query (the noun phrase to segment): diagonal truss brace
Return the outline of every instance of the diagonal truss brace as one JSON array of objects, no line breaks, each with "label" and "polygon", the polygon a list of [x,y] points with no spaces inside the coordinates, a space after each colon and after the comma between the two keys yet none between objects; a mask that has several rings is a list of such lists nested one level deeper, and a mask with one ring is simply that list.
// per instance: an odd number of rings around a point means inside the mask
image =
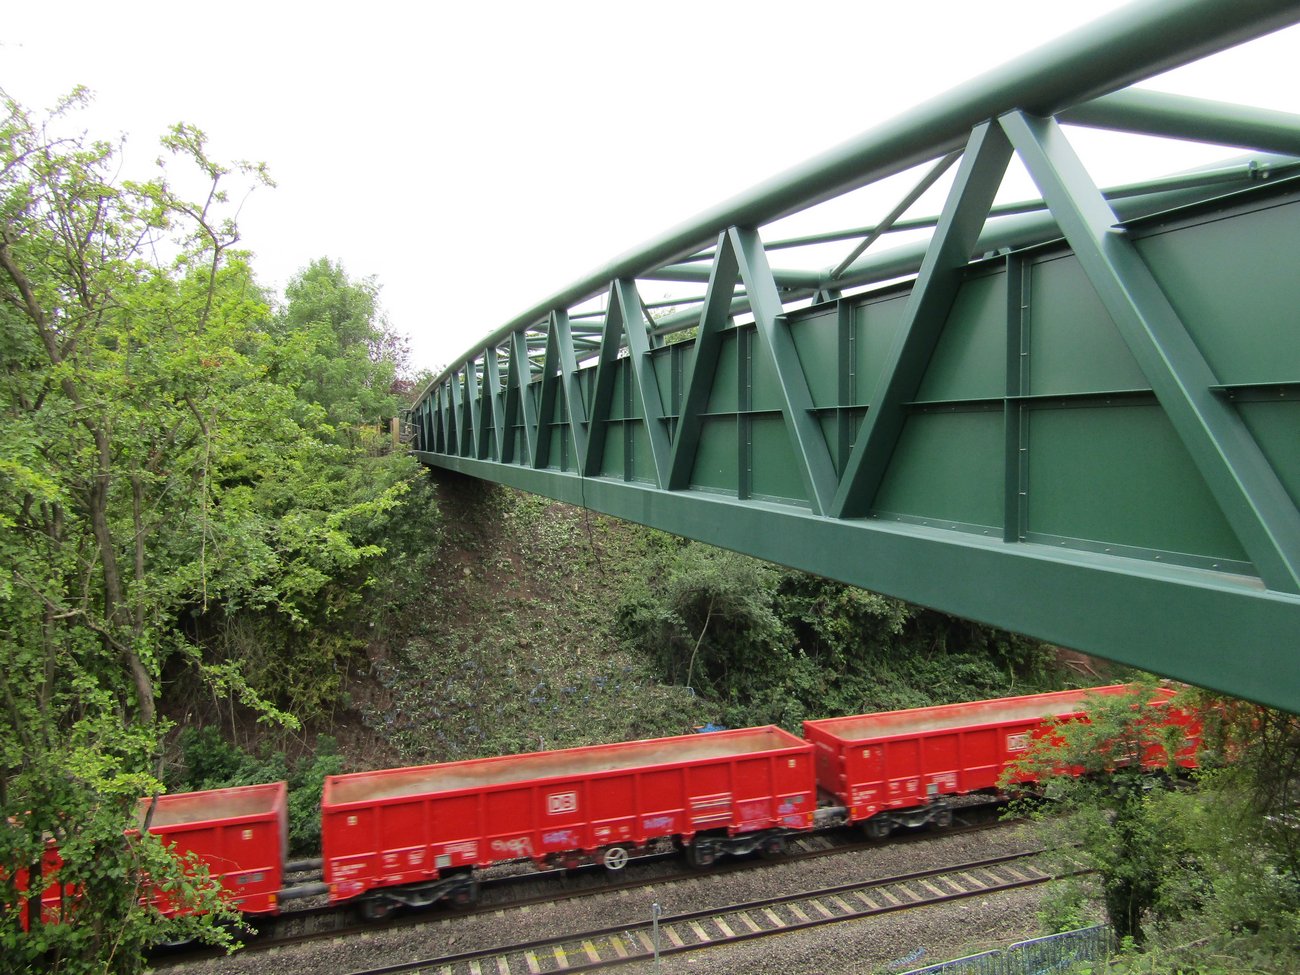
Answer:
[{"label": "diagonal truss brace", "polygon": [[491,428],[485,427],[483,433],[484,439],[480,448],[480,457],[489,458],[489,453],[487,439],[490,435],[495,446],[495,455],[498,460],[503,458],[505,434],[505,421],[504,397],[501,383],[497,347],[489,344],[484,351],[484,378],[483,397],[490,404]]},{"label": "diagonal truss brace", "polygon": [[964,272],[1009,162],[1011,149],[1004,133],[993,123],[984,123],[974,129],[909,299],[903,321],[882,370],[881,378],[846,465],[830,512],[834,518],[864,516],[871,507],[906,420],[906,403],[914,400],[964,276]]},{"label": "diagonal truss brace", "polygon": [[[657,485],[662,488],[667,484],[670,446],[660,392],[651,357],[651,342],[650,325],[633,279],[617,279],[612,286],[621,317],[629,354],[628,359],[634,376],[647,435],[654,463]],[[611,301],[611,314],[615,304]]]},{"label": "diagonal truss brace", "polygon": [[722,345],[723,332],[731,319],[731,306],[739,273],[735,250],[727,233],[723,233],[718,238],[713,265],[700,318],[693,352],[688,361],[679,418],[673,441],[667,486],[668,490],[682,490],[688,487],[699,445],[704,419]]},{"label": "diagonal truss brace", "polygon": [[525,463],[530,463],[535,454],[535,442],[537,434],[537,409],[530,392],[531,369],[528,357],[527,339],[523,330],[511,333],[504,406],[504,451],[501,456],[504,463],[514,462],[515,440],[513,428],[517,422],[522,425],[525,435]]},{"label": "diagonal truss brace", "polygon": [[559,356],[553,316],[547,331],[545,349],[542,362],[540,392],[537,414],[537,431],[532,443],[531,464],[534,468],[548,467],[551,439],[548,426],[554,413],[558,377],[557,373]]},{"label": "diagonal truss brace", "polygon": [[539,469],[549,466],[550,437],[547,429],[555,410],[556,396],[563,394],[570,433],[579,469],[586,454],[588,437],[586,413],[582,398],[575,348],[567,310],[556,310],[550,314],[541,377],[541,391],[537,422],[539,426],[533,442],[532,466]]},{"label": "diagonal truss brace", "polygon": [[603,423],[611,414],[613,387],[622,338],[626,339],[631,378],[636,387],[655,468],[656,484],[662,488],[667,483],[670,447],[660,393],[650,355],[650,329],[633,279],[616,279],[611,284],[596,370],[595,387],[591,405],[586,452],[581,461],[582,474],[589,477],[599,475],[602,463],[605,438]]},{"label": "diagonal truss brace", "polygon": [[578,367],[572,331],[567,311],[562,310],[551,313],[551,331],[559,358],[560,376],[563,387],[571,435],[579,468],[587,452],[588,435],[587,415],[578,374]]},{"label": "diagonal truss brace", "polygon": [[914,187],[899,202],[842,261],[833,268],[827,276],[827,283],[835,282],[874,242],[892,229],[900,217],[910,209],[924,194],[951,166],[961,155],[961,151],[954,151],[939,159]]},{"label": "diagonal truss brace", "polygon": [[464,407],[462,400],[462,384],[458,373],[453,373],[449,379],[448,386],[450,409],[449,407],[446,424],[447,436],[447,452],[453,454],[459,454],[461,450],[461,426]]},{"label": "diagonal truss brace", "polygon": [[749,298],[761,347],[766,350],[775,373],[782,398],[782,411],[814,514],[827,515],[835,489],[836,473],[830,452],[814,411],[812,396],[783,309],[778,290],[757,231],[747,227],[732,227],[728,233]]},{"label": "diagonal truss brace", "polygon": [[1093,287],[1128,346],[1200,473],[1268,588],[1289,593],[1300,593],[1300,513],[1233,405],[1213,393],[1217,379],[1147,265],[1054,120],[1013,112],[1001,118],[1001,124],[1050,208]]},{"label": "diagonal truss brace", "polygon": [[478,385],[478,367],[476,359],[470,358],[465,361],[462,394],[466,408],[468,423],[468,436],[463,438],[463,451],[473,457],[480,448],[481,440],[482,401],[479,396]]}]

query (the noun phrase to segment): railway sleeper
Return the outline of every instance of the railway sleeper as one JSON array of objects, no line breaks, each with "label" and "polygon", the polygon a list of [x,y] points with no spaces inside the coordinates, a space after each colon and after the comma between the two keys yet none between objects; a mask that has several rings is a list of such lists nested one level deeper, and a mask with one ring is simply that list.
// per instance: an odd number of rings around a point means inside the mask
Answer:
[{"label": "railway sleeper", "polygon": [[898,827],[916,828],[929,825],[945,829],[953,823],[953,809],[949,803],[941,800],[922,806],[881,812],[861,822],[861,827],[867,838],[876,840],[886,838]]},{"label": "railway sleeper", "polygon": [[459,873],[454,875],[427,882],[380,889],[363,896],[356,903],[361,917],[366,920],[378,920],[386,917],[397,907],[423,908],[444,900],[457,907],[468,907],[478,902],[479,888],[477,879],[471,873]]}]

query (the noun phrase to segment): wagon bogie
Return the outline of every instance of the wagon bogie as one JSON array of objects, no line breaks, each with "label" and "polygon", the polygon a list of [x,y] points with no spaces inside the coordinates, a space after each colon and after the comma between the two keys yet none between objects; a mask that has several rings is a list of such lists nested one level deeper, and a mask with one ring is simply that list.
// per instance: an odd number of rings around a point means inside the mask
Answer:
[{"label": "wagon bogie", "polygon": [[442,901],[455,908],[468,908],[477,904],[479,897],[479,883],[471,872],[465,871],[424,883],[382,887],[357,899],[357,910],[364,920],[382,920],[399,908],[426,908]]},{"label": "wagon bogie", "polygon": [[946,828],[953,823],[953,811],[951,805],[942,801],[935,801],[924,805],[902,808],[880,813],[861,821],[862,830],[868,839],[879,840],[887,838],[898,828],[906,828],[915,829],[927,826]]},{"label": "wagon bogie", "polygon": [[765,858],[780,857],[785,851],[788,831],[774,829],[729,835],[723,832],[696,835],[684,848],[686,859],[689,865],[696,868],[711,866],[721,855],[740,856],[757,852]]},{"label": "wagon bogie", "polygon": [[893,818],[886,814],[879,814],[862,821],[862,830],[867,838],[873,840],[883,840],[892,834],[894,827]]}]

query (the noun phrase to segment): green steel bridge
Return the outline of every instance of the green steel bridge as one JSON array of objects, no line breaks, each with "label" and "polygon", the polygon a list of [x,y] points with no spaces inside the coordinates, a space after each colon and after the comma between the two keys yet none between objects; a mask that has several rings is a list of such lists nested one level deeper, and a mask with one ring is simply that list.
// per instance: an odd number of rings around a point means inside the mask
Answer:
[{"label": "green steel bridge", "polygon": [[[924,105],[696,217],[551,296],[486,337],[431,382],[412,409],[416,454],[423,463],[495,481],[1296,712],[1300,704],[1300,116],[1134,88],[1149,77],[1300,21],[1300,4],[1275,0],[1166,0],[1140,3]],[[1067,136],[1079,127],[1231,147],[1223,164],[1118,186],[1098,187]],[[848,225],[858,191],[895,188],[895,206],[871,226]],[[1023,204],[994,200],[1013,163],[1038,187]],[[803,211],[827,220],[825,232],[783,238],[771,225]],[[937,216],[911,214],[920,198],[949,186]],[[663,309],[642,296],[667,281],[681,294]],[[831,249],[834,263],[803,270]]]}]

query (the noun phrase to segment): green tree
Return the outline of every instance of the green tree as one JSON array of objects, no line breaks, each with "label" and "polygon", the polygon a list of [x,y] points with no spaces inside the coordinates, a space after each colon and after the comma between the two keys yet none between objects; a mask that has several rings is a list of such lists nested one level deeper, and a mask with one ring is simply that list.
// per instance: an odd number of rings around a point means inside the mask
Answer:
[{"label": "green tree", "polygon": [[1146,938],[1148,923],[1176,909],[1176,902],[1165,895],[1176,877],[1194,866],[1194,851],[1170,814],[1167,786],[1184,746],[1185,727],[1163,719],[1171,705],[1154,706],[1155,690],[1145,689],[1130,694],[1098,696],[1088,702],[1088,721],[1062,720],[1050,723],[1051,733],[1035,740],[1033,746],[1008,774],[1009,784],[1024,775],[1039,783],[1042,792],[1055,802],[1046,812],[1034,808],[1033,813],[1051,847],[1077,868],[1096,871],[1105,910],[1118,938],[1140,945]]},{"label": "green tree", "polygon": [[[404,368],[401,349],[382,318],[373,281],[352,282],[339,265],[320,259],[290,282],[286,307],[263,321],[264,332],[248,354],[261,380],[244,388],[255,393],[239,421],[244,443],[211,478],[218,509],[231,517],[230,530],[222,534],[242,571],[217,598],[191,610],[191,629],[212,660],[257,688],[274,688],[274,702],[302,720],[329,715],[338,700],[352,658],[402,587],[404,574],[422,570],[436,540],[438,512],[421,468],[413,459],[391,451],[390,435],[374,421],[396,415],[403,401],[392,389]],[[223,687],[232,708],[237,702],[237,683]]]},{"label": "green tree", "polygon": [[274,343],[273,374],[280,383],[296,388],[301,406],[324,409],[324,419],[336,436],[347,436],[349,429],[394,417],[404,404],[400,395],[407,366],[407,345],[386,320],[379,305],[379,287],[373,278],[351,280],[341,264],[322,257],[304,269],[286,285],[286,303],[272,322]]},{"label": "green tree", "polygon": [[724,722],[797,721],[789,697],[774,680],[790,651],[790,633],[772,609],[780,571],[760,561],[704,545],[687,544],[675,547],[653,585],[634,588],[619,608],[619,628],[624,637],[653,660],[671,683],[687,686],[719,704]]},{"label": "green tree", "polygon": [[[5,369],[0,374],[0,653],[0,756],[0,820],[5,820],[3,949],[6,959],[45,957],[54,970],[132,971],[141,965],[137,948],[170,925],[139,901],[133,882],[142,854],[156,844],[126,839],[138,798],[160,788],[158,688],[166,664],[193,651],[175,624],[179,610],[235,575],[218,550],[210,477],[226,415],[223,398],[249,377],[234,338],[262,305],[234,248],[238,232],[221,214],[230,177],[265,182],[259,167],[228,168],[210,160],[201,131],[177,125],[163,141],[165,153],[193,166],[209,185],[204,203],[191,204],[174,193],[165,172],[145,183],[118,182],[117,147],[79,135],[55,136],[85,96],[76,92],[44,123],[5,96],[0,132],[0,325]],[[88,908],[25,938],[17,931],[17,869],[38,860],[48,834],[66,855],[61,879],[78,886]],[[149,856],[150,875],[210,909],[213,891],[184,880],[184,865]],[[210,914],[200,924],[209,938],[223,939]]]},{"label": "green tree", "polygon": [[[401,400],[390,389],[401,365],[401,348],[377,309],[374,284],[349,282],[337,266],[319,261],[294,282],[286,309],[275,315],[225,212],[228,183],[266,184],[260,166],[224,166],[211,158],[201,131],[178,125],[163,139],[165,160],[195,169],[208,186],[199,204],[175,193],[166,166],[149,182],[121,181],[119,147],[80,135],[59,136],[85,97],[78,92],[43,122],[9,99],[0,133],[0,355],[0,773],[0,904],[0,946],[7,959],[44,958],[58,971],[132,971],[142,963],[136,947],[180,925],[224,939],[213,919],[166,921],[138,902],[139,867],[209,912],[216,892],[146,839],[127,840],[139,797],[157,793],[166,774],[162,744],[169,727],[159,698],[185,691],[287,726],[331,709],[360,636],[381,613],[367,609],[367,591],[395,587],[392,574],[423,559],[438,516],[415,461],[394,453],[373,421],[394,414]],[[89,907],[27,936],[18,931],[20,870],[41,858],[47,834],[66,855],[62,875]],[[401,509],[413,496],[421,502],[412,516]]]},{"label": "green tree", "polygon": [[[1183,746],[1183,732],[1151,720],[1145,694],[1099,701],[1090,711],[1090,723],[1063,725],[1028,758],[1026,768],[1044,777],[1048,793],[1062,801],[1034,812],[1038,831],[1068,864],[1097,870],[1102,904],[1128,950],[1110,966],[1116,971],[1160,975],[1187,973],[1288,973],[1300,968],[1300,867],[1296,860],[1295,793],[1300,757],[1300,717],[1189,689],[1175,700],[1202,722],[1199,766],[1191,780],[1172,780],[1153,767]],[[1093,887],[1088,877],[1077,878],[1057,905],[1068,909],[1058,920],[1074,927]],[[1083,779],[1061,773],[1070,766],[1089,770]],[[1143,772],[1128,756],[1144,753],[1148,768]]]}]

